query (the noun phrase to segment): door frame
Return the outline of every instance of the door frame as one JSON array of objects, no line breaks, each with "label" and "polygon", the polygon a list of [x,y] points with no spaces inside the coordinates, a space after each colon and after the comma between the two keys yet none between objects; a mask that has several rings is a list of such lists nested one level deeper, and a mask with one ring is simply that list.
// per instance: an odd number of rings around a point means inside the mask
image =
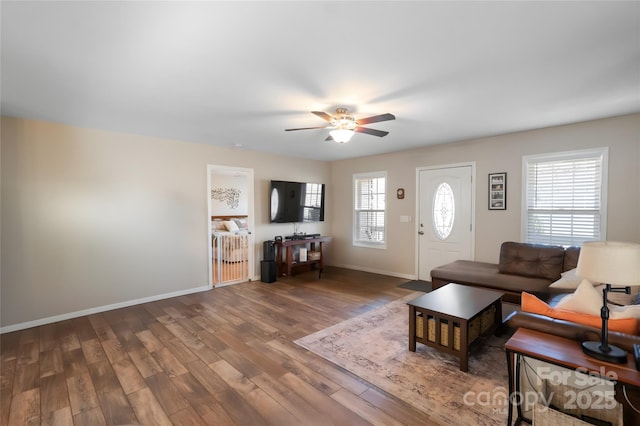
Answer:
[{"label": "door frame", "polygon": [[446,164],[431,166],[424,166],[416,167],[416,182],[415,186],[416,190],[415,223],[415,256],[414,263],[415,267],[414,272],[417,280],[420,276],[420,242],[418,233],[420,229],[419,225],[420,221],[420,198],[421,194],[420,183],[420,173],[424,171],[455,168],[462,167],[471,167],[471,228],[471,259],[475,260],[475,244],[476,226],[475,222],[476,216],[476,161],[466,162]]},{"label": "door frame", "polygon": [[[213,256],[212,244],[211,219],[212,214],[211,207],[212,176],[216,171],[235,172],[245,174],[247,178],[248,204],[248,225],[251,232],[250,242],[255,238],[255,223],[254,186],[254,169],[230,166],[207,164],[207,190],[206,194],[207,206],[207,244],[208,248],[207,252],[208,276],[209,276],[208,287],[213,289],[213,266],[212,262]],[[249,281],[251,281],[256,277],[255,270],[255,240],[253,245],[248,248],[248,255]]]}]

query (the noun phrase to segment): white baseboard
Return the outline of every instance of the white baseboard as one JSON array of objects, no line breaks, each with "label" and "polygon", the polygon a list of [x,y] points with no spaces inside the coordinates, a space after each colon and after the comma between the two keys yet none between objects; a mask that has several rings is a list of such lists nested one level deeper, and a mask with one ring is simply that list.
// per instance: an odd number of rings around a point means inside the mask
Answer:
[{"label": "white baseboard", "polygon": [[348,269],[379,274],[402,278],[405,278],[409,280],[416,280],[417,276],[416,275],[400,273],[398,272],[366,268],[354,265],[338,264],[332,264],[326,266],[333,266]]},{"label": "white baseboard", "polygon": [[174,292],[121,302],[69,313],[49,317],[12,325],[0,327],[0,334],[16,331],[52,323],[65,320],[112,310],[131,306],[155,301],[210,290],[212,286],[205,286]]},{"label": "white baseboard", "polygon": [[[121,302],[117,303],[59,315],[7,326],[0,327],[0,334],[16,331],[79,317],[131,306],[184,295],[210,290],[212,286],[205,286],[174,292]],[[330,265],[332,266],[396,277],[410,279],[417,279],[415,275],[398,273],[398,272],[380,270],[368,268],[364,268],[353,265]],[[254,274],[253,281],[260,281],[260,276]]]}]

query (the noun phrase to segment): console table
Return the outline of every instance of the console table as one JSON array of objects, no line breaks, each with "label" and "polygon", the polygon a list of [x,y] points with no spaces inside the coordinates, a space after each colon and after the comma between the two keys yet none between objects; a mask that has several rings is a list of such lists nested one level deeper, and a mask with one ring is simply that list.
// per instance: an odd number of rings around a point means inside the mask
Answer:
[{"label": "console table", "polygon": [[[569,369],[578,370],[591,376],[614,381],[615,399],[623,405],[624,425],[635,425],[640,424],[640,413],[636,411],[640,406],[640,373],[636,370],[633,355],[628,353],[626,364],[615,364],[601,361],[584,354],[578,341],[520,327],[505,345],[505,349],[507,357],[509,378],[509,395],[520,395],[520,374],[522,358],[528,357]],[[521,405],[517,404],[516,426],[522,422],[531,423],[531,420],[523,417]],[[510,426],[513,418],[513,409],[516,404],[515,398],[510,398],[508,414],[508,425]],[[593,401],[601,402],[594,397]]]},{"label": "console table", "polygon": [[[277,272],[278,276],[292,276],[294,272],[298,267],[307,266],[311,267],[316,266],[319,273],[318,277],[320,278],[323,271],[324,262],[323,247],[323,243],[329,241],[331,237],[322,236],[320,237],[305,239],[294,239],[279,241],[276,242],[276,256]],[[320,253],[319,259],[311,259],[307,258],[307,261],[301,262],[295,260],[293,254],[294,248],[301,246],[305,247],[310,245],[310,251]]]}]

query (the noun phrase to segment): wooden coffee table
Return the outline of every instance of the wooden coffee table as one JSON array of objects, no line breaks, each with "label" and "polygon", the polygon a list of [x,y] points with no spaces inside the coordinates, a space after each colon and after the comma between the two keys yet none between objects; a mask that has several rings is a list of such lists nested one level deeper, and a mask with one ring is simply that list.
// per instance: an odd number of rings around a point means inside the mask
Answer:
[{"label": "wooden coffee table", "polygon": [[[477,319],[482,315],[493,314],[493,325],[483,332],[487,333],[494,330],[502,321],[502,310],[501,301],[503,293],[495,291],[452,283],[419,297],[407,303],[409,307],[409,351],[416,351],[416,342],[424,344],[460,357],[460,371],[468,371],[468,357],[470,341],[470,323],[475,327],[479,327]],[[454,348],[455,327],[459,328],[459,349]],[[416,320],[418,315],[422,315],[422,330],[416,330]],[[429,339],[429,323],[436,327]],[[443,344],[443,328],[447,336]]]}]

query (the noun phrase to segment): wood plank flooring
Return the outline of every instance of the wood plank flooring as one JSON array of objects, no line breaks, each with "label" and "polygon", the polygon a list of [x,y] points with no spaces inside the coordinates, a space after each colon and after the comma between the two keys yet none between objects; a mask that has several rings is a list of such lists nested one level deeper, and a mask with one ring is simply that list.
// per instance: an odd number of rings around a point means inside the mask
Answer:
[{"label": "wood plank flooring", "polygon": [[396,287],[405,279],[328,267],[320,281],[313,271],[272,283],[250,282],[74,319],[1,335],[0,421],[2,425],[116,425],[133,424],[156,425],[430,425],[429,419],[422,413],[344,370],[296,345],[294,340],[404,296],[411,291]]}]

